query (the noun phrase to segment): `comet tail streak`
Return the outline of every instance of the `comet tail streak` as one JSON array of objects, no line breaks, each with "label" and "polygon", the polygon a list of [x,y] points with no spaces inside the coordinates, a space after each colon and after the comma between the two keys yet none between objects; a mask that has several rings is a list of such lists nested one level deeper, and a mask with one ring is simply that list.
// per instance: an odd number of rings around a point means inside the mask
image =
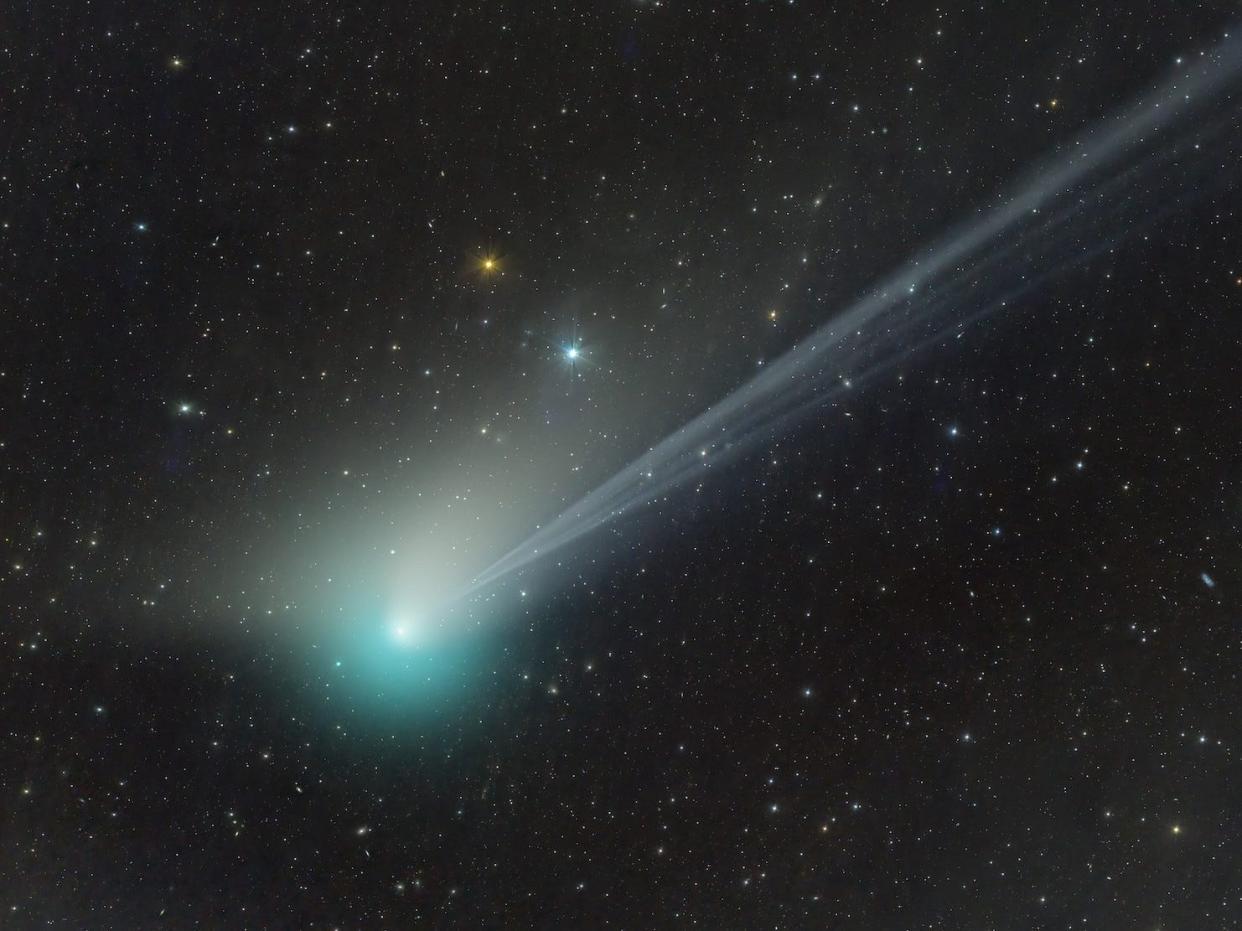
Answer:
[{"label": "comet tail streak", "polygon": [[[1195,181],[1176,162],[1177,144],[1191,138],[1200,144],[1213,135],[1214,127],[1185,125],[1202,104],[1230,93],[1242,67],[1242,40],[1229,37],[1119,113],[1083,132],[1045,165],[1015,185],[999,203],[944,236],[906,262],[871,291],[748,381],[660,442],[500,557],[456,597],[461,598],[477,593],[700,474],[705,462],[743,452],[753,441],[827,401],[929,342],[927,331],[939,335],[996,310],[1040,282],[1099,253],[1100,248],[1079,245],[1085,225],[1096,234],[1094,241],[1110,245],[1149,224],[1174,198],[1192,193]],[[997,279],[1016,276],[1001,299],[995,296]],[[1149,186],[1159,168],[1183,173]]]}]

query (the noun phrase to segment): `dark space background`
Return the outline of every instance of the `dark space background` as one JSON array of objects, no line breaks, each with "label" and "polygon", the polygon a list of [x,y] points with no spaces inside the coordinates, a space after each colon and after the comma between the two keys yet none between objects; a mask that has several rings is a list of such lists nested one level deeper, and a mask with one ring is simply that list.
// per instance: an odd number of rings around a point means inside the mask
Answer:
[{"label": "dark space background", "polygon": [[[1242,282],[1235,161],[1224,158],[1212,192],[1040,289],[951,347],[918,353],[850,398],[847,412],[788,432],[699,488],[669,494],[638,533],[601,539],[452,667],[453,685],[409,707],[332,660],[313,588],[282,552],[307,537],[332,539],[343,521],[389,523],[426,474],[471,469],[479,424],[501,423],[512,445],[487,470],[535,469],[570,440],[586,469],[522,505],[538,521],[714,401],[1049,152],[1230,30],[1233,3],[593,3],[357,4],[16,4],[0,16],[0,928],[94,929],[712,928],[1226,929],[1242,908],[1242,775],[1238,770]],[[590,365],[566,367],[565,342],[591,348]],[[503,550],[527,531],[517,520],[495,544]]]}]

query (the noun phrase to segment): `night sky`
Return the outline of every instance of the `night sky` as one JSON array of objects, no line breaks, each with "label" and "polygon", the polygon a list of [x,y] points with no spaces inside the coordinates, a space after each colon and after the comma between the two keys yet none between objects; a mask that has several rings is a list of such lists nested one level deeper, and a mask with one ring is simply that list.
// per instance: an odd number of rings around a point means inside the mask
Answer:
[{"label": "night sky", "polygon": [[973,929],[1211,929],[1237,927],[1242,908],[1242,215],[1242,28],[1234,2],[791,2],[237,3],[18,4],[0,15],[0,920],[6,929]]}]

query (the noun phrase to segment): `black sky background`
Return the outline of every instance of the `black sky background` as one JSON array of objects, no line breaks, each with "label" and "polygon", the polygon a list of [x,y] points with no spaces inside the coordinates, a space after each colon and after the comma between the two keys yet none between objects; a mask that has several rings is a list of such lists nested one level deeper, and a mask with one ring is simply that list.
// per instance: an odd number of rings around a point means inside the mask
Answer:
[{"label": "black sky background", "polygon": [[[415,714],[374,705],[330,669],[312,597],[289,598],[306,580],[281,554],[396,515],[405,499],[445,491],[453,474],[536,474],[562,451],[584,465],[515,506],[542,521],[738,384],[1004,185],[1230,29],[1233,4],[424,4],[388,7],[312,3],[35,6],[0,13],[0,543],[0,928],[1226,928],[1241,903],[1242,817],[1237,755],[1241,293],[1232,148],[1206,195],[1053,281],[958,342],[919,354],[806,425],[583,548],[460,668],[458,686]],[[500,425],[512,453],[480,451],[479,425]],[[569,372],[560,347],[581,339],[591,363]],[[481,274],[480,256],[495,255],[503,274]]]}]

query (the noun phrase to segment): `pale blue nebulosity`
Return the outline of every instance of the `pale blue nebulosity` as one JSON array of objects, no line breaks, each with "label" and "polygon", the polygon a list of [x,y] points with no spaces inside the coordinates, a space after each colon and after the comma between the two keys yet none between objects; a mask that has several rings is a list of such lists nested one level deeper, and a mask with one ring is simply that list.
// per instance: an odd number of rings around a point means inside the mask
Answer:
[{"label": "pale blue nebulosity", "polygon": [[315,653],[319,656],[320,676],[328,703],[345,699],[350,707],[368,711],[363,720],[382,725],[387,719],[408,720],[411,715],[432,718],[442,712],[456,713],[490,675],[492,643],[488,639],[459,626],[451,638],[430,636],[417,617],[407,613],[389,614],[377,598],[374,609],[358,608],[346,623],[324,631]]},{"label": "pale blue nebulosity", "polygon": [[[964,326],[1006,308],[1054,276],[1097,255],[1154,224],[1180,201],[1198,193],[1212,167],[1209,149],[1233,124],[1204,116],[1204,107],[1232,92],[1242,68],[1242,39],[1230,36],[1187,65],[1181,58],[1174,73],[1119,113],[1089,128],[1026,176],[992,206],[919,251],[871,291],[752,378],[556,516],[476,576],[455,598],[473,596],[627,513],[702,475],[705,460],[740,454],[835,397],[890,369],[900,358],[956,337]],[[564,353],[572,362],[578,350],[571,344]]]},{"label": "pale blue nebulosity", "polygon": [[[1242,67],[1242,39],[1230,38],[1187,63],[1118,114],[1100,121],[1064,144],[995,201],[913,254],[891,274],[746,382],[567,507],[579,490],[533,469],[519,480],[508,463],[487,465],[486,452],[462,449],[450,468],[461,495],[430,495],[420,500],[417,516],[385,515],[398,539],[393,544],[330,542],[344,566],[334,576],[351,578],[352,592],[366,592],[379,603],[360,612],[339,602],[323,611],[325,636],[339,634],[337,674],[381,699],[433,697],[464,676],[485,641],[481,633],[525,610],[526,596],[501,584],[604,526],[701,477],[707,469],[752,450],[840,396],[860,389],[913,353],[952,344],[968,325],[1010,308],[1054,277],[1141,233],[1184,201],[1209,190],[1220,143],[1234,125],[1207,108],[1233,90]],[[524,514],[554,511],[562,510],[506,551],[498,541],[522,538]],[[559,345],[560,358],[577,373],[588,355],[576,338]],[[494,450],[506,437],[482,424],[475,440]],[[960,435],[956,423],[945,428],[950,438]]]}]

